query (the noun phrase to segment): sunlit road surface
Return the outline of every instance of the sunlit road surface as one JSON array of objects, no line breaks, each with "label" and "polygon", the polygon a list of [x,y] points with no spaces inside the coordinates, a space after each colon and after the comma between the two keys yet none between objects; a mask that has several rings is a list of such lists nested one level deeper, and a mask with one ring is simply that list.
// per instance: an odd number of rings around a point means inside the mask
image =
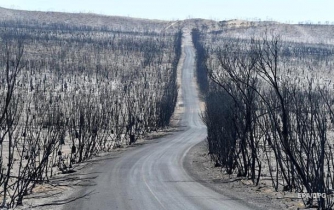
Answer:
[{"label": "sunlit road surface", "polygon": [[79,199],[64,206],[64,209],[74,209],[105,210],[109,209],[132,210],[204,210],[208,209],[223,210],[251,209],[236,199],[232,199],[220,194],[201,184],[188,175],[183,166],[184,159],[187,152],[191,147],[204,140],[206,136],[206,128],[199,115],[200,111],[198,93],[196,89],[194,73],[194,64],[195,54],[190,39],[190,34],[186,34],[183,43],[183,52],[185,56],[181,76],[181,86],[183,105],[185,109],[180,123],[183,127],[183,130],[154,141],[154,143],[147,144],[126,152],[119,157],[109,160],[105,160],[100,164],[94,165],[91,171],[97,173],[98,177],[93,182],[93,186],[85,187],[77,196],[81,196],[88,192],[93,192],[89,196]]}]

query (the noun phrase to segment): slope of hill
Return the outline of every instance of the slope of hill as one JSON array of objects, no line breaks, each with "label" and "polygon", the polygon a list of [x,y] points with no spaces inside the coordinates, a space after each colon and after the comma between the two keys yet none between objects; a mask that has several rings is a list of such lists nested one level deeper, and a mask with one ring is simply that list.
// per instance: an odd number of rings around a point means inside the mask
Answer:
[{"label": "slope of hill", "polygon": [[219,34],[224,34],[224,36],[231,37],[249,38],[262,36],[263,34],[267,32],[281,35],[283,39],[294,42],[313,43],[334,44],[334,39],[333,35],[334,31],[334,25],[327,25],[305,24],[285,24],[277,22],[267,21],[258,22],[254,22],[238,20],[231,20],[229,21],[223,21],[219,22],[220,29],[212,31],[212,33]]},{"label": "slope of hill", "polygon": [[86,13],[74,13],[52,12],[29,11],[8,9],[0,7],[0,21],[25,21],[28,23],[33,24],[37,22],[45,25],[56,24],[65,24],[79,26],[77,27],[84,26],[100,28],[106,28],[123,31],[153,31],[158,32],[168,30],[173,30],[185,27],[190,28],[197,28],[203,31],[210,32],[216,34],[220,34],[224,33],[224,36],[246,38],[263,35],[266,31],[282,35],[286,40],[296,42],[315,43],[334,44],[334,39],[333,35],[334,31],[334,25],[298,24],[285,24],[273,21],[250,21],[234,19],[235,20],[218,21],[202,19],[201,18],[171,21],[142,19],[137,18],[114,16],[110,16]]},{"label": "slope of hill", "polygon": [[149,31],[153,29],[158,30],[156,31],[162,30],[172,24],[172,21],[153,20],[134,18],[127,17],[109,16],[95,14],[85,13],[74,13],[52,12],[29,11],[8,9],[0,7],[0,21],[26,21],[31,23],[36,22],[47,24],[65,24],[79,26],[85,26],[101,28],[102,27],[107,28],[111,28],[122,31],[131,30],[135,29],[141,31]]}]

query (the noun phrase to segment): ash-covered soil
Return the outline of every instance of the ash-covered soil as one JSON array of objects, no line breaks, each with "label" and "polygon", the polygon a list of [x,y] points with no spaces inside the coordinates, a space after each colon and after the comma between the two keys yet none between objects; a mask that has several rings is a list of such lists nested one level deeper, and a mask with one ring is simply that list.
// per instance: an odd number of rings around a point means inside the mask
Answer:
[{"label": "ash-covered soil", "polygon": [[214,163],[210,160],[205,140],[190,149],[184,161],[184,165],[187,171],[195,180],[208,187],[228,197],[248,203],[261,209],[271,209],[275,210],[288,209],[303,209],[304,206],[301,200],[297,199],[297,193],[291,193],[275,192],[270,183],[262,182],[258,186],[254,186],[251,181],[232,175],[230,176],[224,173],[220,167],[214,167]]}]

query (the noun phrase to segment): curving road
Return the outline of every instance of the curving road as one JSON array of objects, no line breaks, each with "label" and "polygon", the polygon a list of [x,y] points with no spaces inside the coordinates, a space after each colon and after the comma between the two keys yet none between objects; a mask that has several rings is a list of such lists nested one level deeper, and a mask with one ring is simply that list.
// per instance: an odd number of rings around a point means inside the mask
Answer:
[{"label": "curving road", "polygon": [[206,136],[206,127],[202,122],[199,115],[199,101],[194,78],[194,51],[190,39],[190,34],[186,33],[183,42],[183,52],[185,57],[182,70],[181,79],[182,101],[184,108],[184,113],[181,121],[181,125],[186,126],[184,130],[162,138],[152,143],[144,145],[134,150],[127,151],[119,157],[94,166],[91,170],[99,173],[98,177],[94,180],[95,185],[86,188],[80,192],[78,196],[85,194],[85,192],[94,191],[88,198],[80,199],[64,206],[64,209],[98,209],[102,210],[106,209],[137,210],[196,210],[217,209],[221,210],[226,209],[250,209],[246,205],[238,202],[237,200],[226,197],[195,181],[192,177],[188,175],[183,166],[185,156],[190,148],[203,140]]}]

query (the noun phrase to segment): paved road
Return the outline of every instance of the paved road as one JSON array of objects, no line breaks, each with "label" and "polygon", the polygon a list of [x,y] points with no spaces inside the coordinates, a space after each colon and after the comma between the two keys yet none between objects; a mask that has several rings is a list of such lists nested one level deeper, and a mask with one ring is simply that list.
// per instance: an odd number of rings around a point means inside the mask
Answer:
[{"label": "paved road", "polygon": [[183,166],[183,161],[188,150],[206,137],[206,129],[201,120],[199,114],[199,102],[194,79],[194,51],[189,41],[189,34],[185,40],[183,49],[186,57],[185,57],[181,79],[182,96],[185,109],[181,122],[185,127],[184,131],[181,131],[163,138],[157,141],[126,152],[116,159],[106,161],[91,170],[99,172],[99,176],[93,181],[97,184],[84,189],[80,194],[94,190],[95,193],[84,199],[80,199],[65,206],[64,209],[102,209],[139,210],[173,210],[240,209],[248,209],[250,208],[235,200],[224,196],[208,188],[197,182],[187,174]]}]

